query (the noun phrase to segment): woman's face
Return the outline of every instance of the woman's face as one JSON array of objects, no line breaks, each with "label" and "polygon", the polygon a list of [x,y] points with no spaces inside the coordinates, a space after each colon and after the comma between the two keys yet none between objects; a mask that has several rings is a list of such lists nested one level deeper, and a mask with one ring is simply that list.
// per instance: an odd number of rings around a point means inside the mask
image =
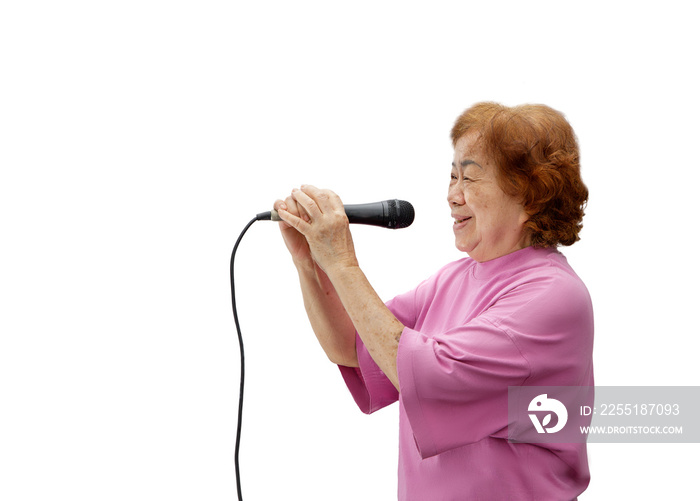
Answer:
[{"label": "woman's face", "polygon": [[500,188],[497,178],[497,167],[477,146],[478,134],[470,133],[461,137],[456,143],[449,190],[447,198],[455,221],[453,226],[456,247],[477,261],[482,262],[497,258],[528,246],[529,240],[524,230],[524,225],[528,218],[523,206],[519,201],[507,194]]}]

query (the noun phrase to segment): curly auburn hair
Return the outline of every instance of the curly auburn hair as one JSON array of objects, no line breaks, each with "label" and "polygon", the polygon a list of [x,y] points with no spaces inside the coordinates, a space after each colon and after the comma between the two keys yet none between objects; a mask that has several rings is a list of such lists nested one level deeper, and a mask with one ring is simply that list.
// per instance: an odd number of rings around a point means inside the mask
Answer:
[{"label": "curly auburn hair", "polygon": [[570,245],[578,240],[589,191],[581,179],[578,143],[573,130],[563,114],[545,105],[530,104],[513,107],[508,107],[495,103],[485,102],[476,104],[465,111],[457,119],[451,131],[453,146],[465,134],[475,132],[479,134],[479,146],[494,160],[499,169],[498,177],[501,188],[507,193],[521,201],[529,218],[525,225],[532,245],[538,247]]}]

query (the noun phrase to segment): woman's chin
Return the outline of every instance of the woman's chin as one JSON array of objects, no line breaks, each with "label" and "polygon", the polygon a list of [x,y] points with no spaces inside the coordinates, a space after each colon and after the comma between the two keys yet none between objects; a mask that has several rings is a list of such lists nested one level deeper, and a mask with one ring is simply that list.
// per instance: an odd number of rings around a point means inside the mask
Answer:
[{"label": "woman's chin", "polygon": [[463,242],[458,239],[454,242],[456,247],[460,252],[462,252],[466,253],[470,255],[470,257],[475,257],[471,255],[473,254],[477,246],[470,243]]}]

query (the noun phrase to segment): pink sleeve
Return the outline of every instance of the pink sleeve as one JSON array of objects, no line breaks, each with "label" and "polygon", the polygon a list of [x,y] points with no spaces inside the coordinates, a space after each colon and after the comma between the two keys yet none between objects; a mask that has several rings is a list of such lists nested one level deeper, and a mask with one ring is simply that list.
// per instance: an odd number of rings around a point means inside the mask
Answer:
[{"label": "pink sleeve", "polygon": [[426,458],[491,436],[506,437],[508,420],[507,398],[508,386],[521,385],[530,374],[530,367],[507,332],[496,326],[484,316],[475,319],[463,326],[430,336],[406,327],[400,339],[397,363],[402,402],[411,426],[421,457]]},{"label": "pink sleeve", "polygon": [[[359,366],[355,368],[339,366],[341,374],[357,405],[363,412],[368,414],[387,406],[398,400],[398,392],[394,386],[373,360],[362,341],[356,332],[356,348]],[[414,312],[415,290],[398,296],[386,303],[390,311],[405,325],[415,325]]]},{"label": "pink sleeve", "polygon": [[394,386],[373,360],[358,335],[356,333],[356,346],[359,368],[339,366],[342,376],[356,403],[362,412],[369,414],[378,410],[398,400],[398,392]]}]

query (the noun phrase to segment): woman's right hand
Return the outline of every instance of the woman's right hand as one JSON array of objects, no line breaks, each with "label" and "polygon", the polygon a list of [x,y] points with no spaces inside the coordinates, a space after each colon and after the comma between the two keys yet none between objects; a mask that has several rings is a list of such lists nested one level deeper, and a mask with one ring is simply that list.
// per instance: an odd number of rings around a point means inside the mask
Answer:
[{"label": "woman's right hand", "polygon": [[[305,236],[282,220],[279,225],[284,241],[293,259],[298,271],[304,303],[312,328],[323,349],[331,361],[337,364],[353,367],[358,367],[355,343],[355,328],[326,273],[317,265],[312,256]],[[304,208],[290,195],[283,201],[278,199],[272,207],[278,211],[282,209],[293,215],[301,218],[308,223],[310,219]]]},{"label": "woman's right hand", "polygon": [[[280,221],[279,226],[285,243],[296,265],[312,265],[313,261],[306,238],[304,235],[288,224],[284,221]],[[299,206],[291,195],[284,200],[277,200],[272,207],[277,210],[283,209],[296,216],[300,217],[308,222],[309,218],[303,208]]]}]

